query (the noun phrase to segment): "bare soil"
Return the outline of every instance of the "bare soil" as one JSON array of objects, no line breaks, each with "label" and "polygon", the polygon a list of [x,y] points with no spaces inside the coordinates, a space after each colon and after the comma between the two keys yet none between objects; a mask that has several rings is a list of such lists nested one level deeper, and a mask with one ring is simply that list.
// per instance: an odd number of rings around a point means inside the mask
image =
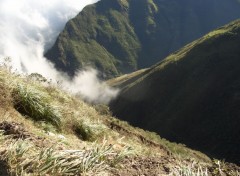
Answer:
[{"label": "bare soil", "polygon": [[34,142],[34,144],[38,147],[44,147],[49,145],[53,143],[47,139],[43,137],[41,137],[27,131],[23,124],[13,122],[3,121],[4,122],[0,123],[0,130],[3,131],[3,134],[13,139],[17,139],[28,140]]},{"label": "bare soil", "polygon": [[126,157],[119,166],[119,169],[116,169],[112,171],[112,176],[114,175],[115,176],[164,176],[169,174],[170,172],[170,164],[172,164],[176,162],[176,160],[175,159],[168,156],[169,157],[163,157],[165,156],[159,157],[145,157],[135,156],[137,157],[132,157],[130,158]]}]

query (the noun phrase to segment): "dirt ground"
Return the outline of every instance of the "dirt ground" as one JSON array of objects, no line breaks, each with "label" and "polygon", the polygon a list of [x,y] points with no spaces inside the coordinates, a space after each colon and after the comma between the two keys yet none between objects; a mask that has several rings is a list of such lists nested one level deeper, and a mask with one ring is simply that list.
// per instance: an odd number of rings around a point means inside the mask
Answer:
[{"label": "dirt ground", "polygon": [[171,163],[171,164],[175,162],[175,159],[168,156],[169,157],[160,156],[162,157],[141,157],[135,156],[137,157],[126,157],[121,163],[118,169],[113,170],[111,174],[113,174],[110,176],[162,176],[169,175],[170,171],[170,167],[169,163]]},{"label": "dirt ground", "polygon": [[[118,164],[116,168],[111,168],[110,172],[110,176],[168,176],[171,172],[171,168],[179,164],[177,159],[172,155],[165,153],[165,155],[156,157],[131,156],[127,156]],[[52,142],[45,138],[37,136],[27,131],[22,124],[12,122],[8,122],[4,121],[4,122],[0,123],[0,129],[3,133],[5,135],[11,136],[11,138],[16,139],[29,140],[35,143],[36,146],[41,147],[47,147]],[[223,163],[226,165],[222,169],[224,176],[233,176],[229,174],[232,171],[238,171],[240,174],[240,167],[234,164],[228,163]],[[8,176],[8,170],[7,166],[4,161],[0,161],[0,176]],[[221,173],[215,171],[219,166],[213,163],[212,166],[208,166],[209,175],[217,176]],[[184,162],[190,162],[189,160]],[[240,176],[239,174],[235,176]]]}]

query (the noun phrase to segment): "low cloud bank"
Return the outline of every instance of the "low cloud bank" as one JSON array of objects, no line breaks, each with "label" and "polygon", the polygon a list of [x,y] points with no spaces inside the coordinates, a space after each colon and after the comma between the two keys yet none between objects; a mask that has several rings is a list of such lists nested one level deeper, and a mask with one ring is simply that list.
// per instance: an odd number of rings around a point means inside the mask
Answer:
[{"label": "low cloud bank", "polygon": [[87,68],[86,70],[78,72],[71,82],[70,81],[65,84],[66,88],[71,86],[70,90],[75,94],[81,97],[85,100],[89,102],[98,104],[99,103],[108,104],[111,100],[112,99],[116,97],[119,91],[110,87],[105,83],[99,80],[97,75],[99,75],[97,71],[91,68]]}]

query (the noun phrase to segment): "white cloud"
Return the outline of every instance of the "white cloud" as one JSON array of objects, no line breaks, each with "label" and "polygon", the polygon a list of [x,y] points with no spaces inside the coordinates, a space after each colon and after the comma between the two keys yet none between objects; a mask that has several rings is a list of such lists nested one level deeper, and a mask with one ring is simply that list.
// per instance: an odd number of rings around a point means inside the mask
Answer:
[{"label": "white cloud", "polygon": [[90,102],[95,103],[102,103],[106,104],[109,103],[110,100],[117,95],[118,91],[117,89],[110,88],[109,86],[99,80],[97,76],[98,72],[95,70],[91,68],[86,68],[86,70],[78,72],[72,81],[66,83],[68,84],[64,85],[68,87],[70,84],[71,90],[74,94],[78,95],[84,99],[85,99]]},{"label": "white cloud", "polygon": [[[78,73],[72,82],[60,73],[54,69],[53,64],[49,63],[45,57],[44,59],[44,51],[52,46],[61,30],[63,29],[67,21],[81,11],[84,6],[95,2],[98,0],[41,0],[43,1],[35,0],[0,0],[0,58],[8,57],[12,58],[13,69],[14,68],[21,72],[32,73],[36,72],[54,80],[61,80],[68,87],[72,87],[72,92],[77,93],[92,102],[101,100],[101,102],[108,102],[112,97],[116,96],[117,91],[110,88],[97,79],[97,74],[92,69]],[[94,92],[90,92],[91,89]]]}]

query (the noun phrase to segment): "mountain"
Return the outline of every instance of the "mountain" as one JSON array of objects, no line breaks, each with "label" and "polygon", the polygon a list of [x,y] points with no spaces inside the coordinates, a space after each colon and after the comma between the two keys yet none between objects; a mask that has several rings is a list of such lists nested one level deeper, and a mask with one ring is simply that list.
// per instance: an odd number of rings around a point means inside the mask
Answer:
[{"label": "mountain", "polygon": [[75,96],[69,94],[47,80],[39,74],[21,75],[15,71],[11,72],[11,67],[4,64],[0,66],[0,176],[51,175],[77,175],[100,176],[104,175],[115,176],[121,175],[125,176],[148,175],[190,175],[196,175],[200,172],[204,175],[206,173],[214,176],[231,173],[236,175],[240,171],[240,167],[234,164],[211,160],[209,157],[202,153],[163,139],[154,133],[130,126],[129,124],[112,117],[111,113],[107,107],[102,105],[90,105]]},{"label": "mountain", "polygon": [[112,80],[113,85],[118,85],[123,88],[118,98],[111,103],[111,109],[115,115],[119,118],[127,121],[131,124],[148,130],[157,132],[161,136],[171,141],[183,143],[190,147],[201,151],[215,158],[219,158],[238,163],[240,158],[240,152],[239,148],[240,144],[240,68],[240,19],[209,33],[203,37],[187,45],[178,51],[170,55],[160,62],[152,67],[134,75],[127,75],[115,81]]},{"label": "mountain", "polygon": [[112,77],[137,70],[138,69],[149,67],[186,44],[202,36],[208,32],[240,17],[240,4],[238,0],[202,0],[198,1],[192,0],[102,0],[94,4],[86,7],[73,19],[68,22],[65,28],[60,34],[53,47],[46,52],[46,57],[55,64],[57,68],[68,73],[69,75],[73,75],[77,70],[86,66],[91,66],[97,68],[103,73],[101,77]]}]

